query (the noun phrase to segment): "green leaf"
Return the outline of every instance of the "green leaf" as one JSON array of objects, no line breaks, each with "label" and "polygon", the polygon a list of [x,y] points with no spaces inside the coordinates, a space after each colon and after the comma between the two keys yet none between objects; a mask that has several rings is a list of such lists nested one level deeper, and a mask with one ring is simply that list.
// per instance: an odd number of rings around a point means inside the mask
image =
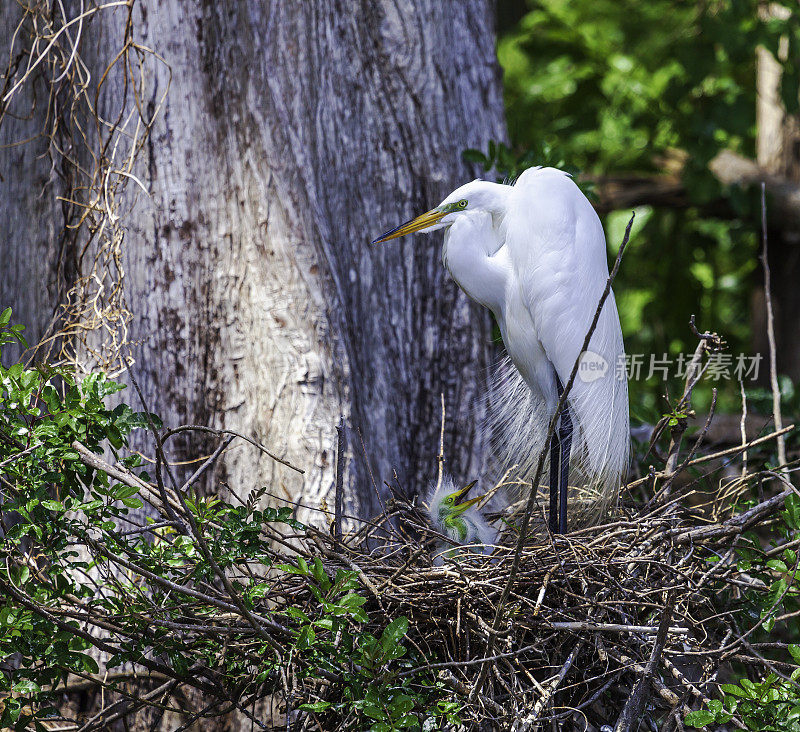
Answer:
[{"label": "green leaf", "polygon": [[400,616],[392,621],[384,630],[380,640],[381,646],[384,651],[388,651],[396,646],[399,640],[405,636],[408,630],[408,619],[404,616]]},{"label": "green leaf", "polygon": [[368,703],[362,708],[362,712],[367,716],[373,719],[378,720],[383,720],[386,716],[385,712],[381,709],[373,704]]},{"label": "green leaf", "polygon": [[123,438],[118,428],[114,425],[109,425],[107,428],[107,436],[109,441],[114,448],[119,449],[123,446],[124,442]]},{"label": "green leaf", "polygon": [[704,710],[700,710],[689,713],[684,719],[684,723],[689,726],[697,728],[702,728],[715,721],[715,715],[708,711]]},{"label": "green leaf", "polygon": [[477,163],[486,166],[489,161],[482,151],[470,148],[462,151],[462,160],[467,163]]},{"label": "green leaf", "polygon": [[93,674],[99,673],[99,668],[97,663],[94,658],[85,654],[76,654],[78,661],[78,667],[83,670]]},{"label": "green leaf", "polygon": [[115,654],[108,660],[106,664],[106,668],[110,669],[115,668],[125,663],[127,659],[125,654]]},{"label": "green leaf", "polygon": [[800,528],[800,497],[792,493],[785,498],[785,505],[788,516],[788,518],[791,528],[797,529]]},{"label": "green leaf", "polygon": [[127,498],[138,493],[139,487],[120,484],[113,492],[113,498],[121,500]]},{"label": "green leaf", "polygon": [[366,603],[366,598],[362,596],[355,593],[349,593],[339,600],[339,604],[347,607],[354,608],[360,607]]},{"label": "green leaf", "polygon": [[300,704],[298,707],[300,710],[314,712],[319,712],[324,711],[329,708],[333,704],[330,702],[320,701],[320,702]]},{"label": "green leaf", "polygon": [[749,698],[750,694],[738,686],[731,684],[721,684],[720,689],[724,694],[744,698]]},{"label": "green leaf", "polygon": [[170,652],[168,655],[174,671],[181,675],[186,674],[190,666],[190,659],[182,654],[175,652]]},{"label": "green leaf", "polygon": [[27,695],[39,693],[42,689],[36,683],[31,680],[25,679],[13,684],[12,691],[23,695]]},{"label": "green leaf", "polygon": [[414,708],[414,702],[413,698],[405,694],[397,694],[390,702],[388,706],[393,717],[399,717],[407,715]]},{"label": "green leaf", "polygon": [[302,628],[296,642],[296,647],[301,650],[309,648],[315,643],[315,634],[313,630],[309,625]]},{"label": "green leaf", "polygon": [[795,663],[800,664],[800,645],[794,644],[789,644],[788,649]]},{"label": "green leaf", "polygon": [[420,725],[418,717],[415,715],[408,714],[403,716],[395,722],[395,726],[399,728],[418,728]]},{"label": "green leaf", "polygon": [[307,623],[310,622],[309,617],[303,611],[298,608],[292,607],[287,607],[284,612],[288,616],[302,620]]},{"label": "green leaf", "polygon": [[331,584],[326,572],[325,571],[323,563],[319,557],[315,557],[313,562],[312,575],[317,583],[326,591],[330,588]]},{"label": "green leaf", "polygon": [[[129,429],[150,429],[150,422],[151,420],[156,430],[162,429],[163,425],[162,420],[155,414],[144,412],[130,414],[127,419],[127,425]],[[148,415],[150,419],[148,421]]]}]

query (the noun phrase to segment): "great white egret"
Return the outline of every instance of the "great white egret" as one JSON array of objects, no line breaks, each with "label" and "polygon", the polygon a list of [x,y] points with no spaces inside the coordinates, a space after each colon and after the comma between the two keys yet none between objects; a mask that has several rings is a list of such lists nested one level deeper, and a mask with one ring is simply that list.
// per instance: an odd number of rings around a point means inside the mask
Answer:
[{"label": "great white egret", "polygon": [[457,188],[437,207],[379,236],[374,244],[412,233],[446,229],[442,254],[443,265],[469,297],[493,311],[510,361],[498,369],[489,398],[490,416],[498,450],[506,465],[518,464],[521,477],[529,478],[546,438],[547,427],[576,360],[580,357],[580,368],[561,415],[550,448],[549,523],[552,532],[565,533],[567,524],[567,493],[572,471],[573,483],[596,500],[606,503],[613,499],[627,468],[629,448],[628,396],[624,370],[624,346],[613,292],[606,300],[586,353],[580,351],[608,279],[605,236],[597,213],[568,174],[553,168],[531,168],[522,173],[512,186],[477,180]]},{"label": "great white egret", "polygon": [[[444,475],[438,487],[434,485],[427,500],[431,522],[440,532],[454,543],[467,546],[471,552],[490,554],[498,533],[491,527],[475,505],[484,496],[478,496],[468,500],[462,500],[474,485],[476,481],[458,490],[451,476]],[[460,551],[443,542],[438,548],[434,563],[440,564],[444,557],[455,558]]]}]

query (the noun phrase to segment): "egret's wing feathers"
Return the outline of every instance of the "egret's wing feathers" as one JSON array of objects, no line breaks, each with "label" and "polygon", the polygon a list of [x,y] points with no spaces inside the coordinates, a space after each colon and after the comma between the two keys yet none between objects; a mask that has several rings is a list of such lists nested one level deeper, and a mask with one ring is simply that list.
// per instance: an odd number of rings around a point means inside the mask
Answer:
[{"label": "egret's wing feathers", "polygon": [[[588,201],[566,175],[553,169],[528,170],[518,179],[503,228],[504,240],[514,270],[516,289],[509,293],[509,311],[515,315],[507,320],[509,355],[521,374],[505,369],[495,384],[503,391],[507,408],[500,407],[499,422],[517,462],[529,463],[538,458],[546,427],[557,400],[554,378],[544,371],[544,367],[552,368],[565,385],[588,332],[608,277],[605,238],[600,221]],[[625,355],[613,293],[605,304],[569,396],[576,432],[573,448],[573,468],[578,468],[586,484],[604,494],[616,491],[628,461],[628,408],[626,380],[617,378],[617,365]],[[520,410],[529,418],[528,434],[539,449],[533,457],[521,456]],[[523,410],[519,401],[529,398]]]}]

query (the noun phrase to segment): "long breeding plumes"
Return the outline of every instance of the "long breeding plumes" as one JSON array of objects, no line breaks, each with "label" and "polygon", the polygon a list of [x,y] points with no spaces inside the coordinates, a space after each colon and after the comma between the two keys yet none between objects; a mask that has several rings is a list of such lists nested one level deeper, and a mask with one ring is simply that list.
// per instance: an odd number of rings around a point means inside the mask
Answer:
[{"label": "long breeding plumes", "polygon": [[[512,494],[518,494],[522,485],[527,490],[541,452],[545,447],[547,429],[552,412],[547,409],[547,400],[529,387],[508,356],[504,356],[490,374],[486,428],[491,435],[492,450],[499,471],[512,470],[506,483]],[[624,479],[628,464],[628,434],[619,429],[614,435],[614,426],[622,421],[620,413],[627,424],[627,383],[615,379],[608,395],[611,406],[608,412],[592,407],[593,399],[599,390],[592,391],[577,389],[578,395],[567,397],[573,413],[578,415],[576,437],[571,456],[571,485],[578,486],[580,497],[594,503],[599,511],[605,510],[615,499],[618,488]],[[547,457],[543,474],[548,475],[549,461]]]},{"label": "long breeding plumes", "polygon": [[623,341],[613,292],[606,300],[585,354],[581,350],[609,277],[605,237],[600,220],[588,200],[566,173],[552,168],[534,168],[523,172],[513,186],[477,180],[455,189],[439,206],[384,234],[379,242],[409,233],[446,228],[442,257],[445,267],[470,298],[490,309],[496,318],[509,357],[495,373],[488,393],[490,428],[502,468],[517,466],[517,479],[530,481],[563,387],[580,355],[580,367],[567,398],[568,411],[561,413],[550,457],[562,454],[551,481],[551,526],[564,531],[566,513],[554,524],[555,495],[564,507],[568,487],[601,506],[613,501],[627,468],[629,449],[628,401]]}]

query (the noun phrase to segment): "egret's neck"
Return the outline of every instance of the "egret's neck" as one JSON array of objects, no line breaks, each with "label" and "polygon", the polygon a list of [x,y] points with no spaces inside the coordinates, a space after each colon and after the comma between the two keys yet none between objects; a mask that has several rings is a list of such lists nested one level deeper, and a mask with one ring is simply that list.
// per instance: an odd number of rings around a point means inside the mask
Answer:
[{"label": "egret's neck", "polygon": [[459,516],[452,515],[450,511],[440,511],[440,519],[446,533],[452,538],[464,543],[467,538],[467,526],[465,521]]},{"label": "egret's neck", "polygon": [[442,255],[444,264],[456,282],[470,298],[490,309],[497,315],[501,315],[505,306],[505,292],[510,270],[510,262],[502,250],[503,242],[502,229],[495,223],[503,214],[482,210],[460,214],[446,232]]}]

